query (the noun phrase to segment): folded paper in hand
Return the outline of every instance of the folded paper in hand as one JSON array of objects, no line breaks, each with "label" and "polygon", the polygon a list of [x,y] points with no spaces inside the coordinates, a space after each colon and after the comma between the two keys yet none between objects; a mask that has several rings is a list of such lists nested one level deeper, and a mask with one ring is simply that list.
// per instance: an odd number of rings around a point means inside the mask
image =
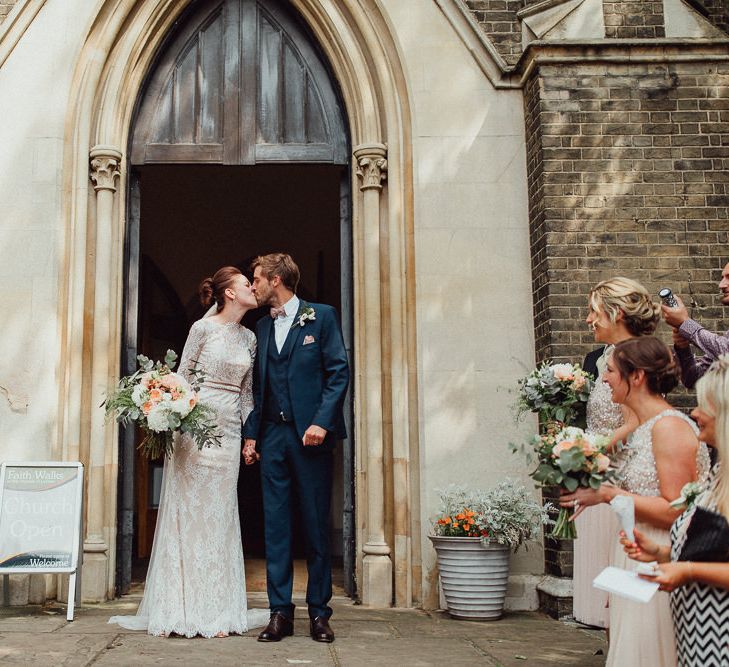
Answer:
[{"label": "folded paper in hand", "polygon": [[593,581],[593,586],[597,588],[637,602],[647,603],[651,600],[653,596],[659,588],[658,583],[648,581],[639,578],[635,572],[630,571],[615,567],[606,567]]},{"label": "folded paper in hand", "polygon": [[610,503],[620,522],[623,530],[626,534],[627,539],[631,542],[635,541],[634,533],[635,521],[635,511],[634,500],[632,496],[622,495],[616,495]]}]

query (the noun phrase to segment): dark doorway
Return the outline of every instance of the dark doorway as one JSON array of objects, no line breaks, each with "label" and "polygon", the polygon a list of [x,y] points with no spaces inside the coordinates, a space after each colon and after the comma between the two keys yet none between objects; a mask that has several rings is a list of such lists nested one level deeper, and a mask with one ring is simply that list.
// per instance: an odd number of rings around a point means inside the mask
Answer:
[{"label": "dark doorway", "polygon": [[[293,255],[302,271],[301,296],[335,305],[341,312],[345,341],[352,360],[352,255],[349,157],[350,151],[346,119],[337,84],[309,28],[286,0],[198,0],[191,2],[164,43],[140,93],[134,124],[130,133],[126,247],[125,329],[122,373],[133,372],[137,353],[160,359],[169,347],[181,352],[190,324],[203,314],[195,296],[199,280],[229,263],[245,270],[255,255],[282,250]],[[118,587],[121,593],[130,587],[132,560],[142,563],[151,548],[161,467],[144,461],[136,455],[137,434],[130,429],[122,431],[119,456]],[[333,554],[342,556],[344,590],[354,594],[353,447],[351,438],[338,451],[338,471],[333,492]],[[246,557],[262,555],[262,515],[257,468],[242,468],[239,494]],[[351,400],[347,403],[348,432],[353,434]],[[251,313],[244,323],[252,328],[257,317]]]},{"label": "dark doorway", "polygon": [[[224,265],[236,265],[246,273],[255,255],[276,251],[290,252],[300,266],[302,277],[299,293],[302,298],[334,305],[341,313],[342,289],[340,192],[348,170],[340,166],[316,165],[275,165],[253,167],[156,165],[135,170],[139,200],[139,245],[138,352],[159,360],[169,347],[181,353],[190,325],[205,313],[196,296],[200,280]],[[148,462],[136,456],[135,575],[141,576],[152,545],[163,462]],[[258,466],[242,466],[239,481],[239,505],[245,558],[264,558],[263,513]],[[343,550],[344,463],[340,447],[332,507],[332,543],[335,562],[341,562]],[[260,310],[249,312],[243,324],[253,329],[258,318],[267,314]],[[295,557],[304,557],[304,541],[299,534],[295,540]]]}]

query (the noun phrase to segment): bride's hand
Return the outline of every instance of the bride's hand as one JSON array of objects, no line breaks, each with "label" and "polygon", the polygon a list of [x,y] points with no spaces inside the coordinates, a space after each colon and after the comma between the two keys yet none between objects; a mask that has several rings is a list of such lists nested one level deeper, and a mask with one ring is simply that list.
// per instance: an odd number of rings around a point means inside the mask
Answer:
[{"label": "bride's hand", "polygon": [[260,459],[260,455],[256,451],[256,441],[252,439],[244,439],[244,445],[242,451],[243,458],[246,465],[251,465]]}]

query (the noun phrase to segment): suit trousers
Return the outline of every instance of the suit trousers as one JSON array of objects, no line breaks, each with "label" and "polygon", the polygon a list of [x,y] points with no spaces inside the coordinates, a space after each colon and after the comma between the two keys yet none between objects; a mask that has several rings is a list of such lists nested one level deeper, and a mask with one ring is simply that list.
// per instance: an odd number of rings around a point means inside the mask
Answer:
[{"label": "suit trousers", "polygon": [[261,469],[265,524],[267,587],[270,609],[293,619],[292,589],[293,574],[291,515],[292,501],[297,502],[303,523],[306,546],[308,581],[306,599],[310,617],[330,617],[332,612],[328,604],[332,595],[329,517],[330,512],[333,466],[332,448],[321,449],[317,446],[304,446],[292,423],[273,423],[263,421],[261,431]]}]

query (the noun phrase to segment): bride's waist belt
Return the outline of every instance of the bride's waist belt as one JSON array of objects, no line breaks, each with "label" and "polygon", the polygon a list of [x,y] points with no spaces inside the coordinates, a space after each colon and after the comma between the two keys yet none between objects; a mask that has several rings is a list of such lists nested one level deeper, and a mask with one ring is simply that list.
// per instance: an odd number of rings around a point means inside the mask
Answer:
[{"label": "bride's waist belt", "polygon": [[202,387],[213,389],[220,390],[228,391],[234,393],[240,393],[242,387],[239,385],[228,383],[221,382],[217,381],[206,381],[202,383]]}]

